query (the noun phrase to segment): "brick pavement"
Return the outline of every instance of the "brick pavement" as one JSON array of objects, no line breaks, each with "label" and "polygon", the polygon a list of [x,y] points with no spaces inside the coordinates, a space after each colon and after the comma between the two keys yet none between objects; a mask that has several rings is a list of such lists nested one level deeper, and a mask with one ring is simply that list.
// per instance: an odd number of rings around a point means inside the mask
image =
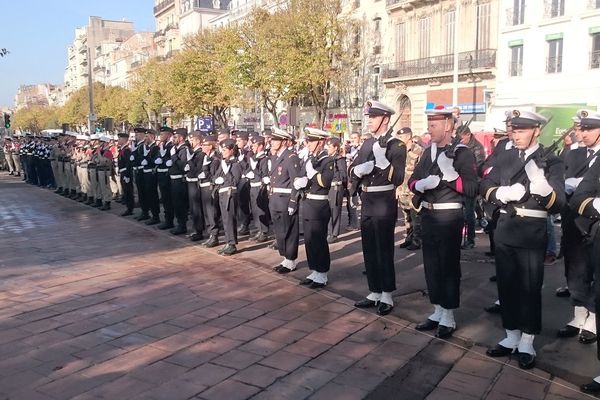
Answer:
[{"label": "brick pavement", "polygon": [[226,258],[135,222],[87,207],[0,175],[0,394],[1,399],[249,399],[359,399],[363,398],[442,399],[503,399],[516,397],[527,399],[586,399],[570,384],[537,369],[527,373],[515,367],[515,360],[502,363],[482,356],[482,347],[441,341],[413,330],[411,323],[393,315],[381,318],[372,313],[354,309],[351,300],[329,290],[314,291],[298,286],[295,277],[283,277],[270,271],[269,266],[246,262],[245,257]]}]

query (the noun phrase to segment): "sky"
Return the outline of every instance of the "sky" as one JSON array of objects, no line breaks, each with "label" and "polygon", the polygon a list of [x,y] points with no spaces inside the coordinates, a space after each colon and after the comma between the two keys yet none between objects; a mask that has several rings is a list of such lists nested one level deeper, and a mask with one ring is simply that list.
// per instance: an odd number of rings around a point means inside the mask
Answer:
[{"label": "sky", "polygon": [[22,84],[30,84],[45,83],[62,84],[64,79],[64,70],[67,64],[67,47],[74,41],[76,28],[87,25],[90,16],[97,16],[105,19],[120,20],[124,19],[133,22],[135,31],[155,31],[155,24],[153,14],[154,1],[150,0],[16,0],[3,2],[0,11],[0,48],[5,48],[11,53],[0,59],[0,106],[13,107],[17,88]]}]

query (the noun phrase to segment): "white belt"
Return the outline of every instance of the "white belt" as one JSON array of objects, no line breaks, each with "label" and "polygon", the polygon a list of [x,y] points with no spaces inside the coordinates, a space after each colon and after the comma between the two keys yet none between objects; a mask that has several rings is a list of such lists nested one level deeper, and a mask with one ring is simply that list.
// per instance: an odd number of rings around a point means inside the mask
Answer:
[{"label": "white belt", "polygon": [[158,169],[157,167],[157,172],[168,172],[168,168],[162,169]]},{"label": "white belt", "polygon": [[211,186],[211,182],[210,181],[208,182],[204,182],[199,184],[199,187],[209,187]]},{"label": "white belt", "polygon": [[337,182],[333,182],[332,181],[331,186],[341,186],[342,184],[342,182],[340,181],[335,181]]},{"label": "white belt", "polygon": [[186,177],[186,181],[189,182],[198,182],[199,179],[197,178],[190,178]]},{"label": "white belt", "polygon": [[278,193],[291,194],[292,190],[291,188],[277,188],[276,187],[272,188],[272,190],[273,193]]},{"label": "white belt", "polygon": [[230,186],[228,187],[221,188],[219,189],[219,193],[229,192],[227,191],[235,192],[236,190],[236,188],[232,186]]},{"label": "white belt", "polygon": [[183,178],[183,175],[170,175],[170,178],[173,179],[179,179]]},{"label": "white belt", "polygon": [[119,172],[124,172],[128,169],[126,168],[123,168],[119,169]]},{"label": "white belt", "polygon": [[462,203],[455,202],[445,203],[431,203],[423,201],[422,200],[421,205],[421,206],[426,209],[433,210],[441,210],[460,209],[463,207]]},{"label": "white belt", "polygon": [[307,199],[320,200],[329,200],[329,199],[328,195],[309,194],[308,194],[306,196]]},{"label": "white belt", "polygon": [[250,186],[253,187],[260,187],[262,184],[262,182],[250,182]]},{"label": "white belt", "polygon": [[143,169],[144,174],[145,173],[149,173],[153,172],[153,169]]},{"label": "white belt", "polygon": [[365,192],[380,192],[394,190],[395,186],[391,184],[390,185],[376,186],[367,186],[363,185],[362,187],[362,191]]},{"label": "white belt", "polygon": [[[546,211],[520,208],[514,208],[516,215],[523,217],[543,218],[547,218],[548,213]],[[502,209],[501,208],[500,213],[506,214],[507,212],[506,210]]]},{"label": "white belt", "polygon": [[134,170],[138,170],[143,168],[143,166],[134,166],[133,168]]}]

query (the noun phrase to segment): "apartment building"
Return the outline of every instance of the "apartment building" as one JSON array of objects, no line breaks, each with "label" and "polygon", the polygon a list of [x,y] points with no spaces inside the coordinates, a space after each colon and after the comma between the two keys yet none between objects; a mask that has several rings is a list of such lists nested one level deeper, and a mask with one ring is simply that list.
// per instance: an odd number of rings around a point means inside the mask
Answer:
[{"label": "apartment building", "polygon": [[18,89],[15,98],[15,109],[17,110],[31,106],[59,106],[63,104],[65,100],[64,98],[62,85],[56,85],[45,83],[43,84],[21,85]]}]

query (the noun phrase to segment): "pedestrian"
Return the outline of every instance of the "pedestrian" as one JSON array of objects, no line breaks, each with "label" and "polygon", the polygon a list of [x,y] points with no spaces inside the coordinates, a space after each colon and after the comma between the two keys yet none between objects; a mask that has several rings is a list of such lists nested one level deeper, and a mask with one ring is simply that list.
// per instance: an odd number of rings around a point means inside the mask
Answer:
[{"label": "pedestrian", "polygon": [[234,139],[224,139],[220,144],[222,158],[218,167],[214,174],[215,198],[217,198],[225,234],[225,246],[219,250],[218,254],[229,256],[235,254],[238,240],[237,238],[238,186],[242,178],[242,169],[235,154],[236,142]]},{"label": "pedestrian", "polygon": [[329,192],[329,204],[331,216],[328,226],[328,231],[327,242],[334,243],[337,241],[341,231],[342,215],[343,202],[348,184],[348,169],[346,159],[342,154],[341,142],[339,138],[335,137],[330,137],[326,143],[326,149],[329,157],[333,158],[333,171],[334,175]]},{"label": "pedestrian", "polygon": [[179,128],[174,131],[173,140],[173,145],[171,148],[165,164],[168,169],[170,181],[171,196],[173,204],[173,211],[177,224],[174,228],[170,229],[170,233],[174,235],[179,235],[187,233],[187,222],[189,206],[188,201],[187,185],[184,178],[185,174],[184,168],[187,163],[188,144],[187,141],[187,128]]}]

